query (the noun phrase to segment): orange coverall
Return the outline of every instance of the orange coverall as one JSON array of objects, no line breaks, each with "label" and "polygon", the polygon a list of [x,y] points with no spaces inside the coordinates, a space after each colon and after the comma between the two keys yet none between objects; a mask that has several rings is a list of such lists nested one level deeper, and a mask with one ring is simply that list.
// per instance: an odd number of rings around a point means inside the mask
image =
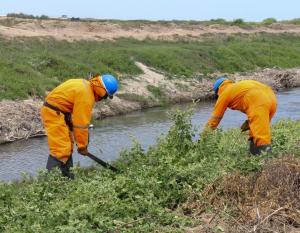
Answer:
[{"label": "orange coverall", "polygon": [[248,116],[250,131],[250,138],[253,138],[253,141],[256,146],[268,145],[271,143],[270,122],[276,111],[277,105],[276,96],[271,88],[257,81],[251,80],[246,80],[235,83],[230,80],[225,80],[218,89],[218,99],[216,103],[212,114],[207,124],[207,125],[213,129],[217,127],[222,118],[227,107],[233,110],[238,110],[244,113]]},{"label": "orange coverall", "polygon": [[82,79],[70,79],[57,87],[51,92],[50,92],[46,98],[46,102],[56,107],[62,111],[72,113],[73,133],[71,132],[64,119],[64,114],[61,113],[45,106],[41,107],[41,116],[48,138],[48,142],[50,153],[52,156],[65,163],[70,157],[73,151],[73,135],[78,148],[86,148],[88,145],[88,128],[92,115],[92,111],[95,101],[94,91],[89,81]]}]

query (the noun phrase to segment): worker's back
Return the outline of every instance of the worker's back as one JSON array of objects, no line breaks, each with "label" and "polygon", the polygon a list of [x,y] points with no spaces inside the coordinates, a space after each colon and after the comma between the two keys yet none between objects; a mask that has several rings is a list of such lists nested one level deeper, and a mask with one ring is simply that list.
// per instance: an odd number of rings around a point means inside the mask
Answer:
[{"label": "worker's back", "polygon": [[221,93],[219,97],[221,99],[226,99],[227,104],[228,102],[228,107],[234,110],[238,110],[244,112],[245,114],[247,110],[250,106],[254,106],[260,104],[270,96],[273,98],[274,94],[271,88],[268,86],[264,84],[257,81],[251,80],[244,80],[234,83],[230,83]]},{"label": "worker's back", "polygon": [[95,98],[93,94],[92,88],[90,86],[88,81],[83,79],[70,79],[63,83],[58,86],[50,92],[46,98],[46,101],[50,104],[62,110],[62,111],[71,112],[73,111],[73,108],[76,101],[82,101],[90,103],[87,105],[89,105],[93,106]]}]

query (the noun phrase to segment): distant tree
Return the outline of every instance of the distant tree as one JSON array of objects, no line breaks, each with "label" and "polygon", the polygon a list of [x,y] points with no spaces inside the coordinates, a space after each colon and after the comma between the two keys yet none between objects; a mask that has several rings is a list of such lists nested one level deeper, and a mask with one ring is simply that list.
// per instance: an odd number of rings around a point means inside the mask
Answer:
[{"label": "distant tree", "polygon": [[73,17],[72,16],[71,21],[80,21],[80,18],[78,17]]},{"label": "distant tree", "polygon": [[226,23],[226,20],[222,18],[217,18],[219,19],[212,19],[209,21],[222,24]]},{"label": "distant tree", "polygon": [[27,19],[31,19],[35,18],[35,16],[27,14],[21,13],[8,13],[7,16],[8,17],[23,18]]},{"label": "distant tree", "polygon": [[48,19],[50,18],[46,15],[42,15],[38,18],[43,19]]},{"label": "distant tree", "polygon": [[278,21],[274,18],[267,18],[265,19],[264,19],[262,23],[265,24],[269,25],[270,24],[275,23]]},{"label": "distant tree", "polygon": [[245,23],[243,19],[239,18],[237,19],[235,19],[232,23],[232,25],[241,26],[239,25],[244,25]]},{"label": "distant tree", "polygon": [[10,17],[18,18],[31,19],[48,19],[50,18],[46,15],[36,16],[28,14],[20,13],[9,13],[5,16]]}]

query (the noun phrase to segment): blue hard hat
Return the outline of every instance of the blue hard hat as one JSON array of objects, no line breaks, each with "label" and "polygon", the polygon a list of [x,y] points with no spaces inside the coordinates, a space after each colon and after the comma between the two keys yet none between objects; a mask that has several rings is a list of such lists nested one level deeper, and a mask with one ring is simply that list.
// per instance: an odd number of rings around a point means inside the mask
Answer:
[{"label": "blue hard hat", "polygon": [[214,92],[217,94],[218,90],[220,86],[223,82],[224,81],[229,79],[224,76],[222,76],[218,78],[214,84],[213,87]]},{"label": "blue hard hat", "polygon": [[116,78],[112,75],[108,74],[105,74],[101,76],[101,79],[103,84],[106,91],[109,96],[113,96],[113,95],[118,89],[118,82]]}]

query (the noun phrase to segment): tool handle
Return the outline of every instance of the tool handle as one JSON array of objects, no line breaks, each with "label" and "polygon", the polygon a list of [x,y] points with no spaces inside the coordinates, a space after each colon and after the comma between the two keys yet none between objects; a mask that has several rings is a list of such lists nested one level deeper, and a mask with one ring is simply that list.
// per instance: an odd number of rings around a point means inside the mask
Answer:
[{"label": "tool handle", "polygon": [[107,163],[94,155],[90,153],[88,153],[87,156],[104,167],[109,169],[115,172],[119,171],[118,170],[118,169]]}]

